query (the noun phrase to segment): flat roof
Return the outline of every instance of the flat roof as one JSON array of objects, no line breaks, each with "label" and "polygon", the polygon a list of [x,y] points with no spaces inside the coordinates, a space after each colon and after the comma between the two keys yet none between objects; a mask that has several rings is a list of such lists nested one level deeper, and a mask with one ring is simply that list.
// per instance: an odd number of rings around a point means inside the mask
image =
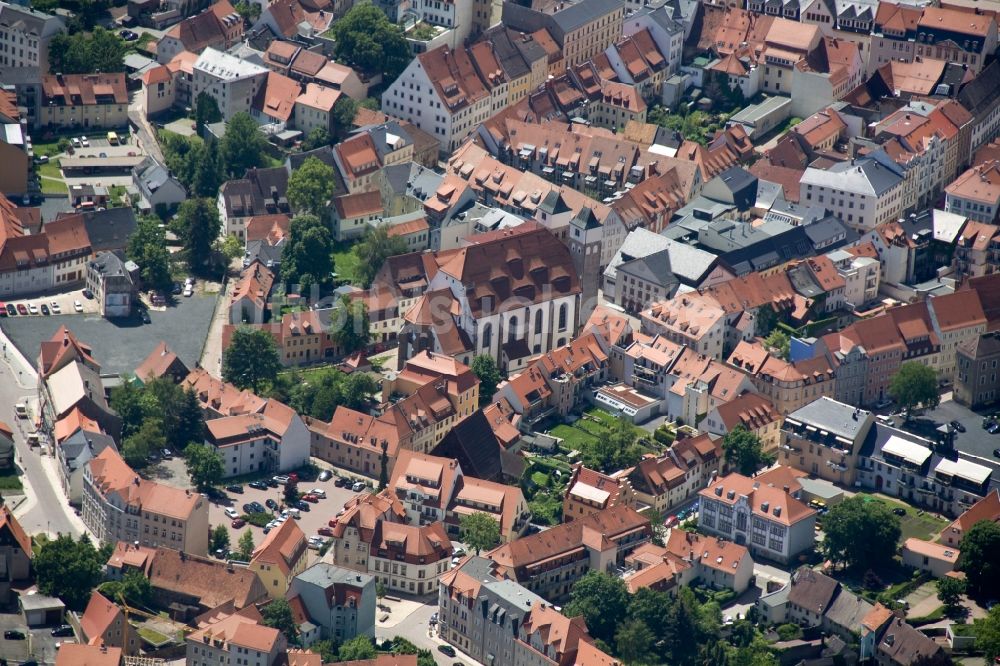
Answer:
[{"label": "flat roof", "polygon": [[610,493],[587,484],[577,482],[571,487],[570,494],[586,500],[603,504],[610,497]]},{"label": "flat roof", "polygon": [[991,473],[991,469],[982,465],[960,458],[956,461],[952,461],[947,459],[942,459],[935,468],[935,472],[946,474],[950,476],[957,477],[979,484],[985,483],[990,477]]},{"label": "flat roof", "polygon": [[921,466],[929,459],[932,454],[931,450],[917,443],[911,442],[892,434],[882,447],[883,454],[887,453],[901,458],[917,466]]}]

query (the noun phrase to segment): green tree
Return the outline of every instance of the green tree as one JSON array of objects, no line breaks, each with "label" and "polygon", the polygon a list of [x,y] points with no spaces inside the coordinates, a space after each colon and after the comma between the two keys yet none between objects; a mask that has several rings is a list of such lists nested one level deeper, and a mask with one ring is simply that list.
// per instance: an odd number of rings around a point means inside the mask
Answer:
[{"label": "green tree", "polygon": [[70,610],[82,611],[86,606],[92,592],[102,579],[102,568],[105,561],[85,533],[78,541],[67,535],[61,535],[43,544],[34,558],[32,563],[38,588],[43,594],[60,598]]},{"label": "green tree", "polygon": [[161,419],[147,417],[138,431],[123,441],[122,456],[131,467],[141,467],[146,464],[151,453],[160,451],[166,447],[167,443],[164,433],[164,425]]},{"label": "green tree", "polygon": [[378,601],[385,597],[388,591],[384,583],[380,578],[376,582],[376,595]]},{"label": "green tree", "polygon": [[232,178],[242,178],[247,170],[253,167],[259,167],[264,165],[264,141],[257,124],[247,112],[239,112],[228,121],[226,130],[222,140],[222,155],[226,173]]},{"label": "green tree", "polygon": [[142,390],[137,382],[127,377],[122,383],[111,390],[110,407],[118,414],[122,421],[122,430],[120,436],[121,441],[128,439],[140,429],[145,418],[145,413],[142,400]]},{"label": "green tree", "polygon": [[620,418],[609,428],[604,430],[594,443],[587,445],[582,452],[582,459],[586,466],[605,472],[613,472],[636,464],[642,456],[642,448],[636,443],[637,435],[635,428],[625,419]]},{"label": "green tree", "polygon": [[387,440],[383,440],[381,445],[380,468],[378,491],[381,491],[385,489],[388,483],[388,473],[389,457],[387,452],[388,446]]},{"label": "green tree", "polygon": [[182,451],[190,443],[200,443],[204,441],[205,429],[204,417],[200,403],[192,388],[183,388],[167,378],[157,378],[148,381],[145,386],[143,400],[146,406],[146,418],[157,418],[163,421],[163,433],[170,448]]},{"label": "green tree", "polygon": [[247,529],[240,537],[237,546],[237,551],[240,561],[247,562],[251,559],[255,547],[252,530]]},{"label": "green tree", "polygon": [[162,290],[169,289],[172,283],[170,268],[170,256],[167,250],[165,232],[159,225],[157,218],[143,217],[138,220],[136,230],[128,240],[126,252],[127,258],[135,262],[140,267],[140,277],[147,288]]},{"label": "green tree", "polygon": [[298,627],[296,623],[290,606],[286,599],[278,597],[262,608],[261,614],[265,625],[269,627],[277,629],[283,633],[290,645],[299,645],[299,636]]},{"label": "green tree", "polygon": [[570,601],[565,608],[566,617],[583,616],[592,636],[609,644],[613,644],[615,631],[625,618],[628,610],[629,598],[628,591],[622,579],[600,571],[590,570],[571,588]]},{"label": "green tree", "polygon": [[370,324],[365,302],[360,299],[350,299],[347,295],[343,295],[331,333],[335,341],[341,348],[345,355],[366,348],[370,340]]},{"label": "green tree", "polygon": [[300,290],[305,291],[314,284],[324,285],[329,283],[332,278],[331,274],[334,269],[332,254],[333,250],[333,239],[328,225],[315,215],[305,214],[294,217],[289,228],[289,236],[282,250],[281,277],[285,282],[300,285]]},{"label": "green tree", "polygon": [[211,533],[210,551],[214,553],[219,550],[228,553],[230,545],[230,539],[229,532],[226,526],[222,524],[215,526]]},{"label": "green tree", "polygon": [[369,2],[356,3],[332,28],[333,36],[336,46],[337,59],[355,66],[368,73],[382,73],[385,81],[394,81],[407,65],[411,58],[410,51],[401,29],[389,21],[385,14]]},{"label": "green tree", "polygon": [[405,253],[407,250],[405,242],[400,236],[389,237],[387,225],[377,225],[368,229],[362,241],[354,246],[354,252],[358,259],[359,264],[356,270],[356,276],[365,288],[370,286],[385,260],[389,257]]},{"label": "green tree", "polygon": [[335,131],[335,138],[342,140],[348,136],[354,127],[354,122],[359,106],[358,102],[351,98],[345,95],[341,95],[336,102],[332,110],[333,124]]},{"label": "green tree", "polygon": [[723,446],[726,462],[732,466],[742,475],[751,476],[760,469],[769,465],[774,462],[774,457],[764,452],[762,444],[758,436],[750,431],[740,423],[727,433],[723,439]]},{"label": "green tree", "polygon": [[190,480],[197,488],[204,489],[216,485],[222,478],[224,471],[222,458],[214,448],[205,444],[189,444],[184,453],[185,463]]},{"label": "green tree", "polygon": [[265,382],[273,382],[281,366],[280,359],[274,338],[265,330],[241,326],[234,331],[228,348],[224,351],[222,373],[225,380],[242,389],[250,389],[256,394]]},{"label": "green tree", "polygon": [[337,662],[338,656],[336,643],[331,639],[324,639],[313,643],[309,647],[310,650],[320,655],[324,664],[333,663]]},{"label": "green tree", "polygon": [[290,478],[284,483],[283,494],[284,503],[289,505],[298,500],[300,496],[297,483],[294,479]]},{"label": "green tree", "polygon": [[234,260],[244,255],[244,248],[242,243],[234,235],[228,234],[223,239],[217,240],[215,250],[223,255],[228,265]]},{"label": "green tree", "polygon": [[499,384],[503,379],[502,375],[497,366],[495,359],[489,355],[481,354],[474,358],[470,367],[473,373],[480,379],[479,398],[480,405],[484,405],[491,402]]},{"label": "green tree", "polygon": [[68,32],[56,33],[48,44],[50,73],[75,74],[124,72],[124,57],[128,49],[126,43],[114,33],[99,27],[89,34]]},{"label": "green tree", "polygon": [[471,548],[475,549],[477,555],[484,550],[489,550],[499,545],[501,537],[498,523],[490,514],[483,512],[475,512],[461,516],[460,525],[461,540]]},{"label": "green tree", "polygon": [[377,653],[371,639],[366,636],[358,636],[344,642],[340,647],[338,653],[338,661],[352,661],[372,659],[376,657]]},{"label": "green tree", "polygon": [[960,605],[961,595],[965,593],[966,584],[965,580],[949,576],[945,576],[936,580],[937,592],[937,597],[946,608],[947,613],[953,612]]},{"label": "green tree", "polygon": [[769,347],[778,351],[778,355],[783,359],[788,360],[790,353],[790,336],[781,329],[775,328],[771,332],[764,340],[764,344]]},{"label": "green tree", "polygon": [[251,25],[258,19],[261,13],[261,5],[257,3],[249,2],[246,0],[240,0],[234,7],[234,8],[244,21],[246,24]]},{"label": "green tree", "polygon": [[960,557],[959,568],[965,572],[970,594],[979,598],[996,598],[1000,592],[1000,560],[997,555],[1000,551],[1000,525],[987,519],[975,523],[963,537],[960,546]]},{"label": "green tree", "polygon": [[195,102],[195,116],[196,126],[199,134],[205,125],[220,122],[223,120],[222,114],[214,97],[205,92],[200,92],[197,96]]},{"label": "green tree", "polygon": [[107,598],[115,602],[119,602],[123,599],[132,606],[149,607],[152,599],[152,588],[148,578],[139,570],[129,570],[120,581],[107,581],[98,586],[98,591]]},{"label": "green tree", "polygon": [[938,406],[940,398],[937,387],[937,380],[935,371],[929,367],[915,361],[903,362],[899,369],[890,381],[889,392],[898,405],[906,410],[907,421],[914,407],[921,405],[931,408]]},{"label": "green tree", "polygon": [[994,664],[1000,655],[1000,603],[989,611],[988,615],[977,623],[976,642],[976,649],[984,653],[986,664]]},{"label": "green tree", "polygon": [[824,554],[835,564],[842,564],[857,571],[876,569],[892,560],[901,532],[899,519],[892,512],[889,506],[868,496],[856,495],[833,506],[825,517],[823,523],[825,537],[822,546]]},{"label": "green tree", "polygon": [[331,144],[331,138],[328,131],[322,127],[314,127],[307,135],[302,144],[303,151],[311,151]]},{"label": "green tree", "polygon": [[307,213],[319,216],[325,212],[333,196],[334,188],[334,169],[312,155],[306,159],[299,168],[292,173],[288,182],[287,198],[292,207],[300,213]]},{"label": "green tree", "polygon": [[654,646],[655,636],[651,629],[642,620],[634,619],[626,619],[618,628],[614,637],[618,655],[625,664],[642,664],[655,663]]},{"label": "green tree", "polygon": [[195,197],[212,198],[217,195],[220,187],[224,180],[222,160],[219,150],[217,140],[209,139],[202,149],[191,153],[189,162],[193,161],[193,164],[185,164],[185,170],[190,172],[190,180],[189,187]]},{"label": "green tree", "polygon": [[189,265],[193,271],[203,270],[209,263],[214,242],[219,234],[221,225],[217,207],[207,198],[195,198],[184,201],[181,205],[173,224],[174,231],[183,239],[184,247],[187,252]]},{"label": "green tree", "polygon": [[654,631],[656,642],[664,641],[670,628],[663,623],[662,618],[666,617],[673,603],[671,597],[666,593],[642,586],[631,598],[628,610],[629,617],[643,622],[647,627]]}]

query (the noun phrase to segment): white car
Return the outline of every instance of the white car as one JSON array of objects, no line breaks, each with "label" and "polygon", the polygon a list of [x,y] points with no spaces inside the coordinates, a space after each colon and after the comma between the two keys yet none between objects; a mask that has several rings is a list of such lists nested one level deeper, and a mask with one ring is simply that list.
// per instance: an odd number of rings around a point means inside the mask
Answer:
[{"label": "white car", "polygon": [[360,492],[364,490],[365,486],[364,482],[359,481],[354,483],[352,487],[352,491],[356,492]]},{"label": "white car", "polygon": [[81,147],[81,143],[79,138],[75,137],[71,138],[71,143],[74,148],[78,148]]},{"label": "white car", "polygon": [[61,308],[60,306],[57,302],[53,301],[50,304],[50,308],[53,313],[56,314],[60,314],[61,312]]},{"label": "white car", "polygon": [[231,508],[227,508],[223,511],[227,517],[231,519],[235,519],[239,517],[239,513],[235,509]]},{"label": "white car", "polygon": [[83,307],[81,301],[77,300],[75,300],[73,306],[74,304],[74,310],[78,313],[82,313],[83,311]]},{"label": "white car", "polygon": [[310,490],[305,494],[312,494],[321,499],[326,499],[326,494],[324,490],[318,488],[314,488]]},{"label": "white car", "polygon": [[33,303],[28,306],[29,313],[33,315],[38,315],[39,311],[38,307]]},{"label": "white car", "polygon": [[90,143],[87,137],[85,136],[84,136],[80,138],[80,142],[83,148],[84,147],[90,147]]},{"label": "white car", "polygon": [[190,297],[193,295],[193,291],[192,287],[189,285],[184,288],[183,292],[183,296],[186,297]]}]

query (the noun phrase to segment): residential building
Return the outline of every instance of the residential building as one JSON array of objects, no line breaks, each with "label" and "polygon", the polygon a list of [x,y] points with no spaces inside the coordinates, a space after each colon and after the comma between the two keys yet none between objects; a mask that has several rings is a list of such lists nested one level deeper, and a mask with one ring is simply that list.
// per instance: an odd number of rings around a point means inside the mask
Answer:
[{"label": "residential building", "polygon": [[602,52],[621,37],[626,4],[618,2],[609,3],[598,0],[582,0],[572,3],[561,3],[547,0],[530,4],[504,4],[502,12],[502,23],[507,27],[526,32],[533,32],[545,27],[562,51],[566,67],[571,68],[592,58]]},{"label": "residential building", "polygon": [[82,642],[97,645],[121,649],[127,655],[137,655],[139,651],[139,638],[135,628],[128,623],[124,613],[116,602],[106,597],[98,591],[94,590],[84,611],[79,620]]},{"label": "residential building", "polygon": [[229,324],[243,324],[247,323],[260,324],[264,322],[269,309],[269,301],[276,278],[275,271],[258,260],[251,263],[242,270],[239,278],[232,288],[229,307],[230,311]]},{"label": "residential building", "polygon": [[49,44],[52,38],[66,29],[65,23],[62,17],[41,12],[20,4],[4,2],[0,6],[0,68],[7,70],[34,68],[42,72],[49,72],[49,60],[48,56]]},{"label": "residential building", "polygon": [[748,588],[753,575],[754,563],[747,548],[723,539],[677,529],[672,529],[662,548],[650,543],[638,548],[626,561],[635,567],[635,572],[626,576],[626,583],[633,594],[639,587],[649,586],[659,590],[669,591],[680,585],[703,585],[715,589],[731,589],[739,595]]},{"label": "residential building", "polygon": [[950,516],[957,516],[988,494],[993,469],[960,455],[953,459],[934,453],[935,444],[926,439],[877,422],[859,454],[857,479],[860,486],[902,499],[914,505]]},{"label": "residential building", "polygon": [[139,193],[141,200],[139,204],[140,208],[149,212],[165,210],[170,212],[187,198],[187,193],[182,183],[173,176],[165,166],[160,164],[150,156],[143,164],[133,170],[133,184]]},{"label": "residential building", "polygon": [[12,603],[14,587],[20,588],[31,576],[31,561],[34,555],[30,538],[8,507],[4,506],[0,508],[0,563],[3,567],[4,574],[0,580],[0,599],[6,603]]},{"label": "residential building", "polygon": [[55,666],[122,666],[126,663],[123,658],[123,653],[121,648],[103,646],[99,645],[81,644],[70,642],[64,642],[59,645],[55,658]]},{"label": "residential building", "polygon": [[711,481],[709,487],[700,491],[699,529],[708,534],[722,537],[748,547],[755,557],[786,563],[803,551],[812,547],[815,539],[814,530],[816,511],[794,497],[790,492],[735,473]]},{"label": "residential building", "polygon": [[1000,227],[989,223],[976,221],[962,216],[963,224],[954,239],[954,252],[951,263],[956,281],[961,282],[968,278],[977,277],[993,272],[993,260],[1000,251]]},{"label": "residential building", "polygon": [[258,620],[235,612],[209,623],[186,636],[186,663],[199,666],[213,666],[233,663],[237,660],[249,666],[275,666],[286,663],[287,640],[281,631],[261,624]]},{"label": "residential building", "polygon": [[570,522],[583,516],[593,514],[615,506],[634,506],[634,498],[630,482],[626,476],[613,477],[585,467],[580,463],[576,463],[568,480],[563,500],[562,522]]},{"label": "residential building", "polygon": [[945,211],[962,215],[975,221],[991,224],[996,221],[1000,210],[1000,162],[991,160],[968,169],[946,187]]},{"label": "residential building", "polygon": [[873,610],[873,605],[843,587],[839,582],[820,572],[806,567],[801,567],[794,572],[788,585],[787,601],[778,620],[792,622],[804,627],[817,627],[848,640],[854,635],[864,633],[863,623]]},{"label": "residential building", "polygon": [[981,499],[969,507],[948,526],[941,534],[939,541],[944,545],[957,549],[961,544],[963,538],[974,525],[981,521],[1000,522],[1000,490],[992,489]]},{"label": "residential building", "polygon": [[124,73],[96,73],[92,74],[59,74],[42,76],[40,101],[35,126],[69,129],[76,128],[99,129],[119,129],[127,126],[127,113],[129,101]]},{"label": "residential building", "polygon": [[85,466],[82,514],[83,522],[101,544],[123,541],[153,548],[163,546],[196,555],[206,554],[208,549],[208,500],[203,495],[141,478],[125,462],[113,447],[107,447]]},{"label": "residential building", "polygon": [[294,577],[289,586],[287,597],[293,608],[301,607],[303,613],[311,623],[319,628],[319,637],[343,643],[357,636],[374,637],[376,605],[376,580],[374,576],[322,562],[318,562]]},{"label": "residential building", "polygon": [[98,424],[99,428],[105,432],[120,432],[121,419],[110,407],[99,372],[101,367],[92,357],[90,347],[81,343],[63,325],[50,340],[42,343],[39,356],[38,405],[40,424],[45,432],[54,433],[57,424],[76,410]]},{"label": "residential building", "polygon": [[105,567],[106,573],[111,580],[122,580],[125,574],[135,571],[143,574],[149,579],[153,594],[153,604],[158,607],[172,607],[179,620],[190,620],[209,611],[221,609],[225,612],[245,610],[251,614],[255,604],[266,602],[267,592],[256,573],[245,567],[237,567],[227,562],[197,555],[167,547],[150,548],[129,542],[118,542]]},{"label": "residential building", "polygon": [[902,194],[904,177],[903,171],[893,162],[885,158],[885,153],[872,153],[865,157],[844,162],[835,163],[826,169],[807,167],[800,182],[800,201],[808,205],[824,206],[849,226],[862,232],[871,230],[881,223],[897,220],[904,211]]},{"label": "residential building", "polygon": [[244,240],[247,222],[254,216],[280,214],[293,214],[286,196],[288,184],[289,171],[283,167],[263,168],[253,168],[248,170],[243,178],[226,181],[220,189],[217,204],[225,233],[236,236],[240,240]]},{"label": "residential building", "polygon": [[776,410],[782,414],[788,414],[822,396],[832,397],[835,392],[835,375],[834,368],[826,357],[821,355],[806,360],[789,362],[766,348],[759,339],[752,342],[741,341],[727,360],[728,364],[747,373],[757,391],[772,402]]},{"label": "residential building", "polygon": [[339,90],[311,82],[306,84],[304,91],[295,101],[294,118],[294,125],[296,129],[306,135],[317,129],[324,129],[330,136],[335,131],[333,109],[341,94]]},{"label": "residential building", "polygon": [[101,252],[87,264],[87,286],[98,303],[100,314],[106,318],[129,317],[132,312],[133,300],[138,288],[133,281],[133,274],[137,274],[138,267],[132,262],[128,262],[113,252]]},{"label": "residential building", "polygon": [[371,528],[365,526],[367,520],[358,504],[352,512],[349,507],[338,519],[333,531],[332,562],[338,566],[369,574],[384,584],[387,590],[422,596],[437,592],[436,577],[449,569],[453,547],[443,523],[437,522],[421,525],[392,522],[380,516],[376,517]]},{"label": "residential building", "polygon": [[333,202],[334,238],[338,241],[343,241],[361,238],[369,229],[380,225],[385,212],[384,206],[378,191],[368,191],[336,197]]},{"label": "residential building", "polygon": [[933,577],[938,578],[944,577],[956,571],[957,562],[961,552],[956,548],[911,537],[904,542],[901,551],[902,561],[904,565],[930,573]]},{"label": "residential building", "polygon": [[53,434],[62,487],[70,503],[77,507],[81,505],[83,496],[83,481],[87,464],[106,448],[116,449],[114,438],[104,433],[97,422],[87,417],[78,409],[74,409],[64,418],[56,422]]},{"label": "residential building", "polygon": [[721,440],[704,433],[692,438],[677,439],[668,450],[656,458],[646,458],[636,465],[628,477],[632,485],[636,500],[652,507],[659,515],[667,515],[676,507],[686,502],[721,472],[723,463]]},{"label": "residential building", "polygon": [[558,600],[567,598],[574,583],[590,570],[609,572],[621,565],[628,554],[651,538],[650,521],[629,507],[616,506],[502,545],[486,555],[496,562],[502,575],[517,582],[532,592],[549,600]]},{"label": "residential building", "polygon": [[696,292],[692,294],[684,293],[671,299],[654,304],[648,309],[640,313],[643,332],[659,336],[677,344],[682,345],[711,359],[722,360],[725,345],[726,313],[713,299],[703,298]]},{"label": "residential building", "polygon": [[181,359],[169,348],[165,342],[161,341],[147,357],[136,368],[134,374],[136,381],[144,383],[157,378],[169,378],[173,383],[180,384],[191,372]]},{"label": "residential building", "polygon": [[259,411],[210,418],[206,422],[206,444],[213,447],[223,459],[223,478],[269,472],[286,472],[300,468],[308,462],[310,449],[310,439],[309,432],[302,418],[291,408],[273,399],[268,399]]},{"label": "residential building", "polygon": [[157,61],[164,65],[169,62],[179,53],[185,51],[198,54],[208,47],[225,52],[242,38],[244,31],[244,21],[228,0],[219,0],[198,14],[185,18],[165,32],[156,44]]},{"label": "residential building", "polygon": [[[515,486],[523,476],[526,465],[523,457],[508,449],[512,440],[506,429],[487,419],[487,409],[476,411],[456,424],[441,440],[430,453],[436,456],[457,460],[466,474],[479,479]],[[506,404],[503,408],[503,418],[506,422],[517,417]]]},{"label": "residential building", "polygon": [[955,378],[957,365],[957,350],[961,346],[973,343],[987,332],[987,320],[978,294],[970,289],[926,299],[927,307],[940,343],[940,348],[937,371],[940,379],[951,380]]},{"label": "residential building", "polygon": [[228,120],[238,113],[242,112],[251,113],[256,97],[266,86],[268,79],[268,69],[247,60],[243,60],[208,46],[200,55],[193,66],[192,99],[197,99],[198,95],[205,93],[214,99],[224,120]]},{"label": "residential building", "polygon": [[740,425],[760,440],[764,451],[775,453],[778,449],[783,418],[771,401],[757,393],[748,392],[736,397],[730,401],[718,405],[707,414],[704,423],[709,433],[718,436],[724,436]]},{"label": "residential building", "polygon": [[[0,160],[8,166],[0,176],[0,192],[16,197],[27,193],[28,175],[31,169],[28,153],[28,138],[26,134],[27,127],[22,127],[22,117],[17,105],[17,95],[14,91],[0,90],[0,125],[3,131],[0,141]],[[0,7],[0,16],[4,8]],[[0,41],[0,48],[5,45]],[[0,59],[4,52],[0,51]]]},{"label": "residential building", "polygon": [[1000,358],[1000,333],[990,332],[959,344],[955,351],[955,369],[953,391],[954,401],[973,409],[993,404],[1000,395],[1000,384],[997,380],[996,366]]},{"label": "residential building", "polygon": [[930,57],[968,64],[968,68],[975,74],[979,73],[989,57],[997,48],[997,22],[991,15],[970,13],[956,8],[934,7],[924,7],[916,26],[916,35],[914,55],[920,57]]},{"label": "residential building", "polygon": [[287,520],[269,532],[261,543],[253,550],[248,567],[257,574],[272,599],[284,598],[293,579],[306,569],[308,549],[305,535],[294,520]]},{"label": "residential building", "polygon": [[778,459],[779,463],[845,487],[853,486],[856,478],[858,457],[874,423],[874,417],[871,413],[825,396],[819,398],[788,414],[781,434],[782,438]]},{"label": "residential building", "polygon": [[501,542],[508,542],[520,536],[527,528],[531,516],[520,488],[476,478],[463,472],[458,460],[428,455],[402,449],[398,456],[388,486],[393,489],[406,510],[409,523],[422,525],[430,523],[443,522],[449,535],[457,539],[460,535],[461,518],[474,513],[484,513],[492,517],[498,524]]}]

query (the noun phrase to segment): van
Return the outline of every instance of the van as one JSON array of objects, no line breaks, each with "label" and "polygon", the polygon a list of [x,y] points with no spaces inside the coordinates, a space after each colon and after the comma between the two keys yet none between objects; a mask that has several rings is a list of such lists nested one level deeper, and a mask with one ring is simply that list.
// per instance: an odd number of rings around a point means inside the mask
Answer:
[{"label": "van", "polygon": [[27,404],[23,403],[17,403],[15,406],[15,413],[18,418],[28,418]]},{"label": "van", "polygon": [[298,508],[290,507],[285,510],[292,518],[299,519],[301,516],[300,510]]},{"label": "van", "polygon": [[114,146],[119,145],[119,139],[117,135],[114,131],[109,131],[107,134],[107,138],[109,145]]},{"label": "van", "polygon": [[31,433],[27,435],[27,442],[30,447],[36,447],[40,445],[40,439],[38,433]]}]

